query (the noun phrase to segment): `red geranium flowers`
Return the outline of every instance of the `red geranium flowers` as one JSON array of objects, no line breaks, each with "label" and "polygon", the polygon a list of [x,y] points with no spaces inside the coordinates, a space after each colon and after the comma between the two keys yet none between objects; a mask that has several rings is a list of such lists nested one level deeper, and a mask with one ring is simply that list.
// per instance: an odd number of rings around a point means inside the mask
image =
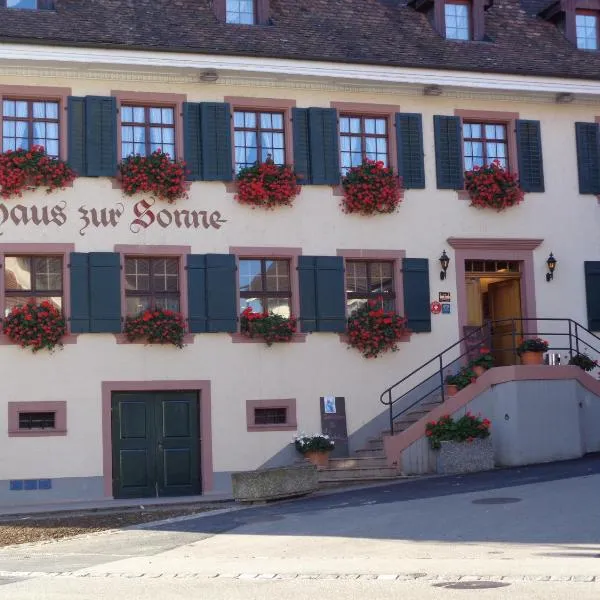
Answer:
[{"label": "red geranium flowers", "polygon": [[365,358],[376,358],[379,354],[389,351],[397,351],[397,343],[406,334],[406,319],[391,311],[382,310],[382,298],[370,300],[351,314],[348,320],[348,340],[349,346],[358,349]]},{"label": "red geranium flowers", "polygon": [[16,196],[20,197],[24,191],[44,187],[48,193],[58,189],[64,188],[74,180],[77,176],[67,163],[58,158],[50,157],[42,146],[35,145],[29,150],[20,149],[6,151],[0,154],[0,196],[5,199]]},{"label": "red geranium flowers", "polygon": [[343,211],[347,213],[358,213],[364,215],[370,215],[380,213],[391,213],[395,212],[402,199],[402,188],[400,179],[391,168],[384,166],[383,162],[365,159],[360,166],[350,168],[342,180],[342,184],[344,191],[344,198],[342,202]]},{"label": "red geranium flowers", "polygon": [[29,347],[34,353],[42,349],[53,350],[57,345],[62,346],[61,340],[67,331],[65,320],[59,309],[50,302],[46,300],[37,305],[33,299],[25,304],[14,307],[3,322],[3,333],[13,342],[24,348]]},{"label": "red geranium flowers", "polygon": [[247,337],[251,338],[262,337],[269,347],[274,343],[279,342],[290,342],[297,329],[297,322],[294,316],[286,317],[269,312],[254,312],[252,307],[247,307],[242,313],[240,318],[241,326],[241,333]]},{"label": "red geranium flowers", "polygon": [[144,339],[150,344],[171,344],[179,348],[183,348],[183,343],[185,332],[185,324],[183,316],[179,313],[170,310],[162,309],[152,309],[144,311],[135,317],[126,317],[124,328],[124,333],[128,341],[132,342],[140,339]]},{"label": "red geranium flowers", "polygon": [[129,196],[139,193],[148,193],[158,199],[172,203],[177,200],[187,198],[186,173],[186,162],[171,159],[170,155],[158,149],[149,156],[133,155],[124,159],[119,166],[120,178],[123,192]]},{"label": "red geranium flowers", "polygon": [[263,163],[259,163],[241,170],[236,177],[237,187],[236,201],[249,205],[254,208],[259,207],[269,209],[273,209],[280,206],[290,206],[295,198],[301,191],[301,187],[297,182],[296,175],[291,167],[276,165],[272,160],[268,160]]},{"label": "red geranium flowers", "polygon": [[504,169],[498,160],[494,160],[490,165],[476,166],[473,170],[465,172],[465,187],[471,199],[471,205],[481,208],[489,207],[501,211],[508,207],[515,206],[524,200],[524,193],[521,189],[516,175]]}]

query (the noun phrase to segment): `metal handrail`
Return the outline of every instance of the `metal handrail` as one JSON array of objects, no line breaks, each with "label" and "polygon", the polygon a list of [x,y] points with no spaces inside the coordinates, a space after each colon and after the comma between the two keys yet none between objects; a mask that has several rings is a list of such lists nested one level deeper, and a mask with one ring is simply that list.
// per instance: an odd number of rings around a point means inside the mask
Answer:
[{"label": "metal handrail", "polygon": [[[590,336],[600,344],[600,337],[573,319],[548,317],[549,318],[513,318],[491,321],[469,333],[436,355],[382,392],[380,396],[380,402],[389,407],[390,434],[393,434],[395,420],[405,414],[427,397],[439,391],[443,403],[445,399],[445,382],[444,371],[471,353],[483,347],[489,347],[491,352],[511,352],[516,362],[518,355],[517,335],[520,338],[548,336],[568,336],[568,346],[551,346],[548,350],[557,350],[568,351],[570,358],[580,353],[580,342],[588,349],[600,355],[600,350],[580,337],[580,330]],[[511,324],[510,332],[502,335],[511,335],[513,344],[508,348],[493,348],[491,342],[491,334],[492,328],[502,324]],[[412,402],[394,415],[394,406],[405,399],[427,381],[438,376],[440,383]],[[397,397],[393,399],[394,391],[412,377],[422,372],[428,367],[437,362],[437,368],[417,384]],[[542,332],[536,330],[539,322],[565,323],[568,327],[567,332],[556,331]],[[523,332],[524,326],[532,322],[536,323],[535,332]],[[458,355],[454,352],[454,357],[444,365],[444,360],[451,352],[458,348]],[[490,344],[476,337],[486,331]],[[521,333],[517,333],[516,324],[521,325],[520,329]],[[474,339],[476,344],[469,345]]]}]

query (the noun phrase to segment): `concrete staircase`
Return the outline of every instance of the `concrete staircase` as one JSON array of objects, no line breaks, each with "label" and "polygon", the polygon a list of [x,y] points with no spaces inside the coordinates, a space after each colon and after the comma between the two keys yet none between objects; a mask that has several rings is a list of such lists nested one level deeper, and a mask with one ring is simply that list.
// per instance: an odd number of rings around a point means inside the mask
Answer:
[{"label": "concrete staircase", "polygon": [[[328,467],[319,469],[319,482],[322,487],[332,487],[346,485],[393,481],[402,477],[395,467],[388,467],[383,447],[383,435],[390,434],[389,429],[384,431],[377,437],[369,438],[366,445],[355,452],[354,456],[346,458],[330,458]],[[394,433],[399,433],[406,430],[436,407],[442,403],[441,395],[427,397],[394,423]]]}]

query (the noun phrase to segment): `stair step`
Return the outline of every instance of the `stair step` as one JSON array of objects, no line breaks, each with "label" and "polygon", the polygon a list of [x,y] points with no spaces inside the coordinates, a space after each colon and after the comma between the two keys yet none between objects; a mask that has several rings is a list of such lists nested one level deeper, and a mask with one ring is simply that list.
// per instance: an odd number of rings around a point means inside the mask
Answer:
[{"label": "stair step", "polygon": [[395,478],[398,474],[396,469],[391,467],[368,467],[366,468],[356,468],[338,469],[324,468],[319,471],[319,481],[359,480],[375,479],[380,478]]},{"label": "stair step", "polygon": [[354,452],[360,457],[381,458],[385,458],[385,455],[383,451],[383,443],[381,449],[361,448]]},{"label": "stair step", "polygon": [[385,456],[379,457],[365,457],[343,458],[330,458],[329,460],[328,469],[340,469],[363,468],[374,468],[387,467],[387,464]]}]

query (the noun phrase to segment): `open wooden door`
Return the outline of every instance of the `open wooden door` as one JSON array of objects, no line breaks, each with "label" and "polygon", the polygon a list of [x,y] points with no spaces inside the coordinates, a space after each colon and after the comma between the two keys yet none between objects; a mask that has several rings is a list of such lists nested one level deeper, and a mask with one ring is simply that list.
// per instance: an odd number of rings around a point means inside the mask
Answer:
[{"label": "open wooden door", "polygon": [[[516,277],[502,281],[490,283],[488,287],[488,297],[490,316],[493,322],[509,319],[518,319],[522,317],[521,305],[520,280]],[[492,329],[492,345],[496,366],[509,365],[516,363],[513,351],[513,339],[519,340],[522,332],[522,324],[519,320],[514,323],[515,330],[513,335],[513,323],[509,321],[500,324],[494,323]]]}]

